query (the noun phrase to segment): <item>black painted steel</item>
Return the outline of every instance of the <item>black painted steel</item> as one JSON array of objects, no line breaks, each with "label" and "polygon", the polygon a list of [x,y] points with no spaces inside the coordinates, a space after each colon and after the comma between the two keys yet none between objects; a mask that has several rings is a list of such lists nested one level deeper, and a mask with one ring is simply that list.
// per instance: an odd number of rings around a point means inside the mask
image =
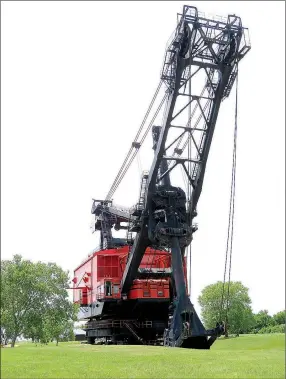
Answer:
[{"label": "black painted steel", "polygon": [[[161,76],[161,80],[166,86],[166,103],[162,126],[152,126],[154,157],[149,173],[142,182],[139,202],[129,219],[132,231],[137,231],[137,236],[133,242],[121,284],[122,295],[125,299],[134,279],[138,276],[138,269],[147,246],[170,250],[172,258],[172,281],[174,285],[174,295],[169,312],[169,323],[164,334],[164,345],[191,348],[208,349],[224,329],[222,324],[218,323],[215,329],[205,330],[187,294],[183,268],[183,258],[186,247],[190,245],[193,232],[198,228],[193,225],[193,220],[197,213],[197,205],[201,194],[208,157],[221,104],[224,99],[229,96],[238,72],[237,64],[250,49],[247,29],[242,26],[241,19],[235,15],[230,15],[226,18],[207,18],[193,6],[184,6],[183,13],[179,15],[178,25],[166,50]],[[186,174],[190,189],[189,200],[182,189],[171,184],[171,172],[180,165]],[[105,221],[104,214],[108,214],[109,229],[106,234],[108,239],[112,224],[117,224],[110,203],[101,203],[93,213],[99,213],[101,229]],[[198,93],[197,83],[204,83],[203,89]],[[184,158],[183,153],[188,146],[188,154]],[[116,215],[117,221],[121,217]]]}]

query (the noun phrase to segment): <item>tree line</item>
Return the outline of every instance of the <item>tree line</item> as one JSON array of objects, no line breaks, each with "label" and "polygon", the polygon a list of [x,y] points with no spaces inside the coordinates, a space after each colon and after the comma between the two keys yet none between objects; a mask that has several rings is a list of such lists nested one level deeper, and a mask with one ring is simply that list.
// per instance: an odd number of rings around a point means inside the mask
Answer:
[{"label": "tree line", "polygon": [[223,282],[218,282],[210,285],[204,288],[198,300],[201,307],[201,313],[204,324],[208,328],[212,328],[218,320],[223,321],[226,326],[226,337],[230,334],[236,335],[250,333],[285,333],[285,309],[271,316],[267,310],[262,310],[257,313],[253,313],[251,306],[251,299],[249,295],[249,290],[240,282],[234,282],[230,281],[228,289],[228,284],[223,285]]},{"label": "tree line", "polygon": [[[47,343],[54,340],[57,344],[62,340],[74,340],[74,323],[77,319],[78,305],[73,304],[68,298],[69,276],[63,269],[54,263],[33,262],[24,259],[19,255],[15,255],[12,260],[1,260],[1,295],[0,299],[1,323],[1,342],[10,341],[13,348],[18,337],[30,338],[34,342]],[[224,321],[226,326],[226,337],[230,334],[238,335],[244,333],[270,333],[285,332],[285,309],[272,316],[266,310],[262,310],[256,314],[252,312],[250,295],[247,288],[240,282],[230,282],[229,288],[220,281],[204,288],[198,300],[201,307],[202,320],[207,329],[213,328],[217,322]]]}]

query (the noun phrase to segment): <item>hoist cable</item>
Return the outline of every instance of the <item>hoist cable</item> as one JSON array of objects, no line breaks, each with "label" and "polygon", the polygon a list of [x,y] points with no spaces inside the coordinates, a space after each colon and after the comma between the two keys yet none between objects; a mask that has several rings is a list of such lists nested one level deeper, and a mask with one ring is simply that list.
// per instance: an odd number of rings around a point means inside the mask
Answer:
[{"label": "hoist cable", "polygon": [[163,83],[163,81],[161,80],[158,86],[150,104],[145,116],[138,131],[135,138],[136,141],[140,134],[140,132],[141,132],[149,114],[150,114],[150,112],[156,99],[160,89]]},{"label": "hoist cable", "polygon": [[[113,184],[110,189],[107,196],[107,199],[111,199],[115,191],[118,187],[128,169],[137,153],[138,149],[137,147],[137,149],[133,146],[132,146],[129,151],[127,156],[113,183]],[[146,114],[144,119],[136,136],[136,141],[140,134],[152,107],[160,89],[162,83],[161,81],[158,87]],[[128,159],[134,149],[136,149],[135,150],[132,157],[128,164],[127,164]],[[146,133],[145,133],[142,138],[143,139],[139,142],[141,146],[142,145],[142,141],[144,141],[145,137],[144,137]],[[150,124],[147,130],[149,131],[150,129]],[[158,113],[158,108],[156,114],[157,115]],[[153,117],[152,121],[155,118]],[[161,107],[161,105],[158,106]]]},{"label": "hoist cable", "polygon": [[135,150],[128,163],[125,167],[122,173],[121,174],[120,178],[118,179],[116,183],[113,187],[109,192],[107,196],[108,199],[111,199],[115,192],[122,180],[130,166],[134,159],[137,153],[137,150]]},{"label": "hoist cable", "polygon": [[[138,149],[136,149],[131,157],[131,158],[121,175],[114,187],[110,190],[109,195],[109,199],[113,196],[115,192],[122,180],[128,170],[134,159],[138,151]],[[140,142],[141,146],[142,145],[145,139],[159,112],[167,96],[166,94],[165,94],[154,115],[151,121]]]},{"label": "hoist cable", "polygon": [[234,163],[233,176],[233,190],[232,209],[231,230],[230,246],[229,265],[228,281],[227,302],[225,320],[227,321],[228,312],[229,310],[230,288],[231,269],[232,267],[232,259],[233,237],[234,225],[235,203],[235,199],[236,177],[236,160],[237,138],[237,120],[238,98],[238,72],[237,70],[236,89],[236,95],[235,116],[235,126],[234,147],[234,155],[233,159]]},{"label": "hoist cable", "polygon": [[[230,230],[232,223],[232,215],[233,195],[233,169],[232,171],[232,178],[231,191],[229,208],[228,227],[227,234],[227,238],[226,249],[225,258],[224,273],[223,282],[222,293],[220,309],[220,320],[222,317],[224,303],[225,287],[227,268],[228,256],[229,248],[230,234],[231,236]],[[234,158],[234,153],[233,156]]]},{"label": "hoist cable", "polygon": [[[156,99],[162,85],[162,80],[161,80],[157,88],[153,97],[146,113],[137,133],[135,137],[134,142],[137,142],[137,140],[143,128],[148,117]],[[134,146],[132,145],[129,150],[125,159],[110,189],[107,195],[106,199],[110,199],[112,195],[110,196],[111,193],[113,188],[116,184],[116,183],[122,172],[134,148]]]},{"label": "hoist cable", "polygon": [[[135,150],[129,161],[122,171],[121,169],[121,171],[117,177],[117,181],[115,182],[114,180],[114,183],[107,196],[107,199],[111,199],[122,180],[132,163],[139,149],[135,149]],[[155,113],[146,130],[140,141],[140,142],[141,147],[154,122],[159,112],[167,97],[167,94],[165,94],[158,107]]]},{"label": "hoist cable", "polygon": [[166,99],[168,95],[166,92],[160,103],[152,119],[149,124],[149,125],[141,139],[140,144],[142,145],[146,137],[150,130],[153,125],[156,118]]},{"label": "hoist cable", "polygon": [[238,125],[237,121],[238,99],[238,63],[236,62],[237,69],[236,86],[235,111],[235,122],[233,142],[233,156],[232,169],[231,190],[229,206],[229,211],[228,224],[226,249],[224,271],[224,276],[223,281],[222,294],[220,308],[220,319],[222,319],[224,306],[224,302],[226,279],[227,268],[228,256],[229,252],[229,263],[228,278],[227,291],[226,302],[225,315],[224,319],[226,325],[228,314],[229,308],[230,286],[232,255],[233,240],[234,220],[235,193],[236,165],[236,159],[237,137],[237,129]]}]

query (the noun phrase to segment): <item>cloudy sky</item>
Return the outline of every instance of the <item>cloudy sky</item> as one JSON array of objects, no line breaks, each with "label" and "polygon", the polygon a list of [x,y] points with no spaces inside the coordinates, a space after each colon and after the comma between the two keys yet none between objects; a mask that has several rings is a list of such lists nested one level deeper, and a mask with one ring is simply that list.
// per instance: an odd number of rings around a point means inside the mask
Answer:
[{"label": "cloudy sky", "polygon": [[[105,197],[138,129],[159,81],[166,43],[176,26],[176,13],[181,12],[184,1],[158,2],[9,2],[1,3],[1,63],[2,119],[1,162],[2,198],[1,249],[2,259],[8,259],[17,253],[28,259],[56,262],[65,269],[72,271],[98,243],[98,236],[90,233],[91,197],[101,198]],[[225,16],[234,13],[241,16],[244,25],[249,27],[252,49],[240,64],[236,204],[232,279],[241,281],[249,288],[254,310],[268,309],[272,314],[284,308],[285,294],[284,195],[285,191],[284,162],[285,144],[284,92],[285,72],[285,3],[281,1],[262,2],[210,1],[192,2],[203,12]],[[199,203],[197,221],[199,225],[192,246],[192,300],[196,305],[198,295],[204,286],[222,279],[227,230],[233,128],[234,122],[234,94],[221,107],[209,158],[203,191]],[[116,202],[129,206],[137,200],[139,184],[138,166],[136,162],[114,197]],[[147,149],[140,157],[141,168],[148,170],[153,151]]]}]

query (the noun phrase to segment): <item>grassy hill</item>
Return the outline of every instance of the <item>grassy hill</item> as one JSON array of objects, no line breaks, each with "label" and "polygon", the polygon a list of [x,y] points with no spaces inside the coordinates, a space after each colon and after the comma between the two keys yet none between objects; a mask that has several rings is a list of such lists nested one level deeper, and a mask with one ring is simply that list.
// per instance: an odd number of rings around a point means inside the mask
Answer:
[{"label": "grassy hill", "polygon": [[217,340],[210,351],[188,350],[183,349],[145,346],[94,346],[75,343],[62,343],[57,347],[53,344],[46,346],[38,346],[28,343],[24,343],[13,349],[9,348],[1,348],[1,378],[6,378],[116,378],[244,378],[285,378],[284,372],[285,368],[285,334],[271,334],[267,335],[246,335],[235,338]]}]

